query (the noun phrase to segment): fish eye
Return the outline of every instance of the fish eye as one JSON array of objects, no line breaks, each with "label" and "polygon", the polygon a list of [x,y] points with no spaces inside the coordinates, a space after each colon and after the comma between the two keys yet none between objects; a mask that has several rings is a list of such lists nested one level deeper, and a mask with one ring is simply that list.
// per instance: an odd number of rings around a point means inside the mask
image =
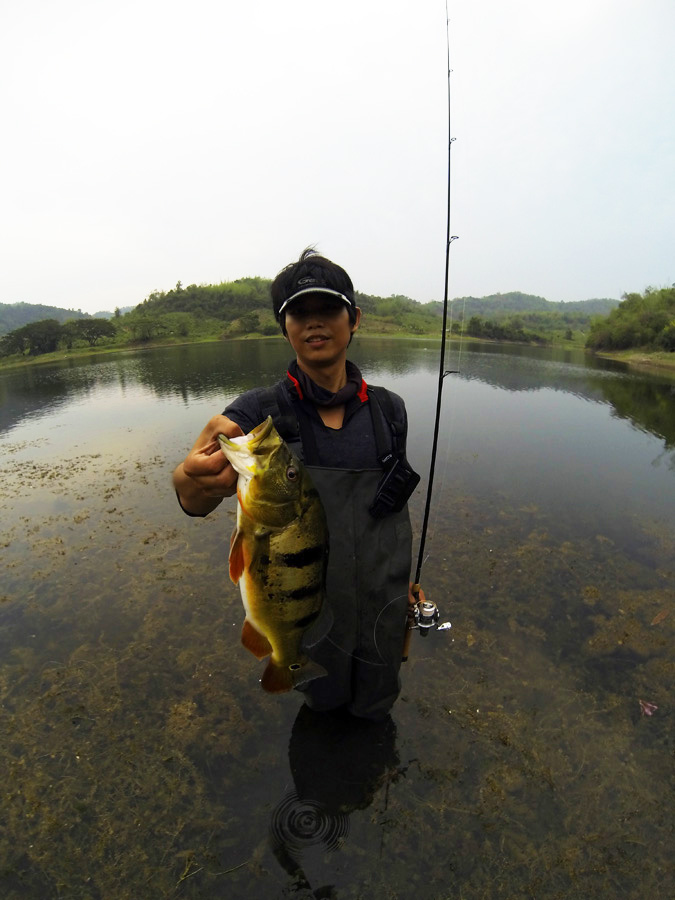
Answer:
[{"label": "fish eye", "polygon": [[286,474],[289,481],[294,481],[297,479],[298,475],[296,468],[290,465],[287,469]]}]

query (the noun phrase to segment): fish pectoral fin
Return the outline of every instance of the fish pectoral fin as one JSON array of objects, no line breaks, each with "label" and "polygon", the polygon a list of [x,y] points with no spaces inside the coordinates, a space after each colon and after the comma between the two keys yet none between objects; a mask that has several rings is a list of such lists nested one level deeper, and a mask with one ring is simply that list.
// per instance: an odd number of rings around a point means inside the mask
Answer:
[{"label": "fish pectoral fin", "polygon": [[230,541],[229,564],[230,576],[232,581],[237,584],[245,568],[244,547],[244,535],[242,531],[237,528],[233,533]]},{"label": "fish pectoral fin", "polygon": [[272,654],[273,649],[268,639],[255,628],[246,617],[242,630],[241,639],[241,644],[259,660],[261,660]]},{"label": "fish pectoral fin", "polygon": [[267,665],[261,680],[261,685],[267,693],[282,693],[303,685],[317,678],[326,676],[327,672],[322,666],[315,662],[310,660],[296,669],[287,666],[283,667],[277,666],[270,660]]}]

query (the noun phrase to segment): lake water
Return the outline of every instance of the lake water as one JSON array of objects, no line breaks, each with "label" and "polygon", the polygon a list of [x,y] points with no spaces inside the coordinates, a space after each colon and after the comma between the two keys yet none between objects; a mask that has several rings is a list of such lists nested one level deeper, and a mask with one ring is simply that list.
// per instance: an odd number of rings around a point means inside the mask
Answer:
[{"label": "lake water", "polygon": [[[673,896],[673,612],[675,564],[675,382],[569,352],[452,343],[446,365],[442,427],[422,586],[453,627],[414,639],[392,720],[376,725],[308,716],[298,695],[268,696],[258,686],[262,666],[240,646],[241,601],[227,574],[227,546],[234,518],[233,501],[202,521],[180,513],[169,476],[207,420],[243,389],[278,379],[290,357],[285,342],[272,340],[200,345],[108,356],[0,373],[1,514],[0,655],[0,763],[5,774],[0,811],[0,894],[3,898],[137,900],[164,898],[431,898],[663,898]],[[410,506],[417,534],[423,511],[435,402],[439,343],[358,339],[352,353],[368,381],[385,384],[405,397],[410,419],[409,458],[423,478]]]}]

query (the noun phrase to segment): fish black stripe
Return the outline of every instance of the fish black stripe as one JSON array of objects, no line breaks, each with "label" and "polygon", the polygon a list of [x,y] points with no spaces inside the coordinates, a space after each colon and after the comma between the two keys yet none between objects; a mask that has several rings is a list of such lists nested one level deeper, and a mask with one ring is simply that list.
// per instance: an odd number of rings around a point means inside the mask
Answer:
[{"label": "fish black stripe", "polygon": [[278,558],[281,563],[289,567],[296,568],[301,568],[323,559],[325,551],[324,545],[318,545],[306,548],[294,553],[280,553]]},{"label": "fish black stripe", "polygon": [[300,628],[306,628],[308,625],[316,620],[320,612],[317,610],[302,618],[295,622],[295,627]]},{"label": "fish black stripe", "polygon": [[321,581],[310,585],[298,588],[286,595],[286,599],[291,600],[299,600],[317,594],[321,591],[322,585]]}]

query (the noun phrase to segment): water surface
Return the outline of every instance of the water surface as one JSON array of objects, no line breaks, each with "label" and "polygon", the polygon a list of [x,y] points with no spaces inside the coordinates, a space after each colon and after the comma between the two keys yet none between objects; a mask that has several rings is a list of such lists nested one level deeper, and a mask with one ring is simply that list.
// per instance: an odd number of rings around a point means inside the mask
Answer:
[{"label": "water surface", "polygon": [[[170,490],[170,473],[208,419],[243,389],[276,380],[290,358],[282,340],[203,345],[115,355],[0,374],[0,409],[2,582],[0,588],[0,758],[6,777],[0,820],[0,886],[6,898],[314,897],[359,898],[634,898],[672,896],[672,645],[675,542],[675,394],[672,381],[570,353],[511,347],[451,345],[445,382],[440,450],[422,584],[453,628],[414,640],[392,719],[377,725],[309,714],[296,694],[272,697],[259,690],[260,664],[238,644],[243,612],[225,560],[235,510],[231,501],[205,520],[183,517]],[[410,507],[418,531],[424,503],[438,366],[438,343],[360,339],[352,348],[367,380],[387,385],[405,397],[410,419],[409,457],[424,477]],[[657,705],[652,716],[642,714],[640,701]]]}]

